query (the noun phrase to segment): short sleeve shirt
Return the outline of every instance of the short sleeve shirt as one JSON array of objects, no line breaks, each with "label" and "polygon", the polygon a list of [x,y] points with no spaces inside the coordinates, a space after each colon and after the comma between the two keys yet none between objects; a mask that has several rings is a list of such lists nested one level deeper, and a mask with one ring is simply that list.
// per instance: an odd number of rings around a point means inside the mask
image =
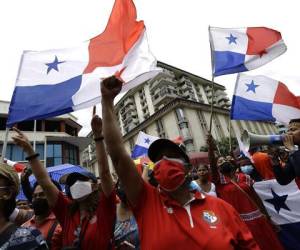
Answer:
[{"label": "short sleeve shirt", "polygon": [[[82,226],[82,233],[85,235],[81,235],[81,249],[91,250],[95,249],[99,250],[104,249],[108,249],[112,241],[114,226],[116,215],[116,211],[115,192],[112,192],[110,196],[106,197],[101,191],[98,206],[95,213],[91,218],[87,219],[83,219]],[[76,231],[80,223],[80,212],[76,211],[74,214],[70,214],[69,207],[72,201],[66,197],[60,192],[55,206],[53,211],[62,228],[63,234],[63,247],[72,246],[76,237],[75,238]]]},{"label": "short sleeve shirt", "polygon": [[234,249],[259,249],[246,225],[240,218],[237,212],[227,203],[215,197],[207,196],[198,192],[195,193],[193,199],[184,206],[180,205],[149,184],[145,183],[143,190],[137,205],[132,209],[137,220],[140,237],[141,249],[150,250],[154,249],[167,250],[171,249],[175,250],[190,249],[188,250],[209,249],[227,250]]}]

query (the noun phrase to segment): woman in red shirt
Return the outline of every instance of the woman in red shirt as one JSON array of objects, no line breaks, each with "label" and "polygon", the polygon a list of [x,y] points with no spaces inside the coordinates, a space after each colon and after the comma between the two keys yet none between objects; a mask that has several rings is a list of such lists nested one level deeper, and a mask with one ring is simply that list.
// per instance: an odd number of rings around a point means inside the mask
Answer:
[{"label": "woman in red shirt", "polygon": [[66,180],[66,185],[69,189],[69,194],[70,198],[67,198],[52,182],[47,172],[38,159],[38,154],[35,153],[27,137],[17,129],[13,130],[18,134],[13,137],[14,142],[21,147],[28,155],[27,159],[30,164],[37,181],[44,191],[47,200],[62,228],[63,234],[63,247],[71,249],[84,249],[88,250],[97,249],[108,249],[112,247],[113,229],[115,221],[115,193],[113,190],[113,182],[109,170],[107,158],[103,141],[102,130],[102,121],[98,116],[94,116],[91,123],[96,145],[96,153],[98,161],[99,171],[102,191],[100,192],[96,177],[92,173],[85,171],[78,173],[71,173]]},{"label": "woman in red shirt", "polygon": [[245,222],[252,233],[254,238],[262,250],[284,250],[274,230],[268,215],[262,202],[252,186],[254,182],[249,176],[242,173],[236,173],[237,167],[234,160],[231,156],[223,157],[219,157],[217,161],[214,154],[214,147],[213,139],[210,135],[208,138],[209,156],[212,172],[212,180],[215,184],[218,197],[226,201],[234,207],[240,215],[241,219]]}]

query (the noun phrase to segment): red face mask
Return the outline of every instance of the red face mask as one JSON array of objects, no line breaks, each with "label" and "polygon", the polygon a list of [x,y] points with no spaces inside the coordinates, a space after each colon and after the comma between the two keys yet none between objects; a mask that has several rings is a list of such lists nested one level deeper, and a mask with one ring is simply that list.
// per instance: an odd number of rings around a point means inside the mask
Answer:
[{"label": "red face mask", "polygon": [[184,162],[179,159],[173,159],[165,157],[163,157],[163,159],[156,163],[154,169],[154,176],[157,181],[162,189],[169,192],[174,191],[177,189],[184,183],[186,174],[185,171]]}]

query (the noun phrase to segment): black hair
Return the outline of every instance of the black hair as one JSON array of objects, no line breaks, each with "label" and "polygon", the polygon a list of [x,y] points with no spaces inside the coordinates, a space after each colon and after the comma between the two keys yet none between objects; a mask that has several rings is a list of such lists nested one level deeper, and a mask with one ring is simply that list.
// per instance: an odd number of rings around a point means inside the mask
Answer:
[{"label": "black hair", "polygon": [[296,118],[298,119],[291,119],[289,123],[289,124],[294,123],[300,123],[300,118]]},{"label": "black hair", "polygon": [[[51,178],[52,183],[57,187],[59,191],[62,191],[62,189],[59,183],[56,181],[52,179]],[[37,186],[39,186],[39,183],[37,182],[35,182],[32,189],[32,194],[34,192]],[[29,198],[27,197],[26,197],[27,199]]]}]

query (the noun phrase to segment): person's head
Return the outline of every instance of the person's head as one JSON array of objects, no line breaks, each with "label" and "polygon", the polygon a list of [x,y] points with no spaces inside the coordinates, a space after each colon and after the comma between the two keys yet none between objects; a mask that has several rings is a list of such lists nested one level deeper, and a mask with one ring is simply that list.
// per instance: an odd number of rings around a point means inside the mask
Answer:
[{"label": "person's head", "polygon": [[94,174],[91,173],[86,171],[81,171],[83,172],[76,172],[69,174],[68,175],[66,179],[66,185],[69,187],[71,198],[76,201],[81,202],[85,200],[94,192],[98,191],[98,186],[97,179]]},{"label": "person's head", "polygon": [[[36,182],[33,187],[32,202],[32,207],[34,211],[35,215],[39,216],[42,215],[48,215],[50,212],[50,208],[46,197],[44,191],[40,185]],[[58,189],[60,191],[62,190],[60,184],[54,180],[52,180],[53,183]]]},{"label": "person's head", "polygon": [[201,180],[199,181],[208,180],[210,174],[209,173],[209,167],[206,165],[199,165],[196,169],[198,178]]},{"label": "person's head", "polygon": [[72,213],[76,212],[81,205],[84,206],[86,211],[91,213],[95,211],[97,207],[99,199],[99,190],[98,186],[97,179],[95,175],[85,170],[79,172],[75,172],[68,174],[65,180],[66,188],[66,192],[69,193],[69,197],[73,200],[73,202],[70,207],[71,214]]},{"label": "person's head", "polygon": [[234,157],[229,156],[223,157],[224,156],[220,156],[217,161],[217,166],[219,170],[222,174],[227,175],[233,174],[236,170],[237,167],[235,162],[233,158]]},{"label": "person's head", "polygon": [[8,221],[9,217],[15,208],[16,206],[16,197],[19,192],[19,179],[17,173],[9,166],[5,164],[1,163],[0,164],[0,217],[4,218]]},{"label": "person's head", "polygon": [[294,119],[290,120],[288,127],[287,133],[292,133],[298,130],[300,130],[300,118],[298,119]]},{"label": "person's head", "polygon": [[241,172],[245,173],[243,174],[247,174],[249,175],[253,172],[254,168],[254,167],[251,161],[248,157],[244,156],[243,156],[239,158],[239,165]]},{"label": "person's head", "polygon": [[189,171],[191,170],[191,166],[189,158],[185,151],[172,141],[165,139],[160,139],[153,142],[150,146],[148,151],[148,155],[151,161],[155,163],[155,166],[153,170],[154,177],[158,183],[161,189],[165,191],[170,193],[175,192],[181,188],[185,188],[188,189],[188,185],[191,180],[188,176]]}]

